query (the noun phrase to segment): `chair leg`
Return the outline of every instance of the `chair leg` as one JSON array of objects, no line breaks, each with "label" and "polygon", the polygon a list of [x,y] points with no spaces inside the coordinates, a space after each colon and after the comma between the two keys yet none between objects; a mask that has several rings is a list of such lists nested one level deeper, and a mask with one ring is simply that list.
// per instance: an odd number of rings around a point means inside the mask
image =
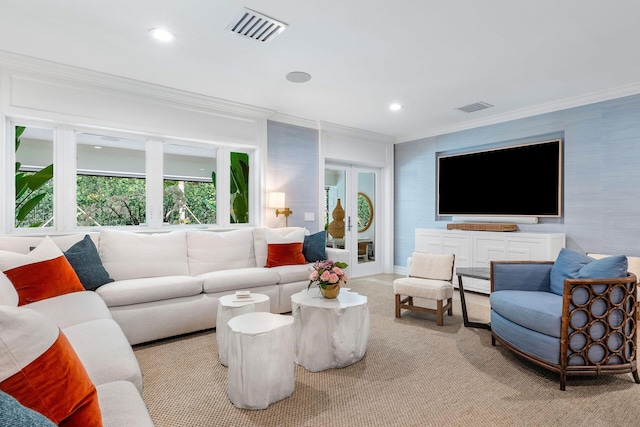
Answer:
[{"label": "chair leg", "polygon": [[453,298],[449,298],[448,301],[449,308],[448,310],[448,314],[449,316],[453,316],[453,303],[452,305]]},{"label": "chair leg", "polygon": [[439,326],[443,326],[443,300],[437,300],[437,325]]},{"label": "chair leg", "polygon": [[401,296],[398,294],[396,294],[395,297],[395,317],[400,319],[401,315],[400,302]]},{"label": "chair leg", "polygon": [[633,371],[632,370],[632,374],[634,379],[637,384],[640,384],[640,376],[637,369]]}]

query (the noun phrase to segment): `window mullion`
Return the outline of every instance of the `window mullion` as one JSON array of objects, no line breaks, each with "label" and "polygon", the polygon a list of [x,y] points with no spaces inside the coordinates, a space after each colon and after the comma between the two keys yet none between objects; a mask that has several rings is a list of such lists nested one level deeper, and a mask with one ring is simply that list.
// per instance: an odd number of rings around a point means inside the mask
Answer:
[{"label": "window mullion", "polygon": [[77,214],[76,201],[76,154],[75,131],[69,127],[59,126],[54,131],[54,153],[53,157],[54,171],[53,185],[54,193],[54,219],[55,229],[59,231],[73,231],[76,227],[76,218]]},{"label": "window mullion", "polygon": [[219,226],[230,226],[230,154],[231,150],[227,147],[221,147],[218,151],[217,162],[216,185],[217,222]]},{"label": "window mullion", "polygon": [[148,227],[154,229],[162,228],[163,222],[163,141],[155,140],[148,140],[146,146],[146,200],[147,212],[146,214]]}]

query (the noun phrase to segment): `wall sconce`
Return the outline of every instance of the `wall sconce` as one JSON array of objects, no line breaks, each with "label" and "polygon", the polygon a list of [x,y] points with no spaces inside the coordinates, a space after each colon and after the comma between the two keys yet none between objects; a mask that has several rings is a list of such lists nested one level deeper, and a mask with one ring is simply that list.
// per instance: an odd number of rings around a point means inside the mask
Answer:
[{"label": "wall sconce", "polygon": [[270,192],[269,195],[269,201],[268,206],[271,208],[275,208],[276,218],[280,214],[285,215],[285,223],[288,228],[288,216],[293,213],[289,208],[285,207],[285,192]]}]

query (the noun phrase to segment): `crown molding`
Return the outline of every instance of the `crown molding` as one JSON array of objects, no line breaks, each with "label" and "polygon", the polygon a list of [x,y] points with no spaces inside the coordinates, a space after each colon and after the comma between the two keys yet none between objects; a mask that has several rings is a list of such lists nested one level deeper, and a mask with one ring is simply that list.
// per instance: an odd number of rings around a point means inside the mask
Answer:
[{"label": "crown molding", "polygon": [[320,121],[319,124],[319,130],[328,134],[333,134],[351,138],[364,140],[370,142],[375,142],[387,144],[394,144],[396,140],[394,137],[387,135],[346,126]]},{"label": "crown molding", "polygon": [[162,102],[168,102],[206,111],[222,116],[227,115],[237,118],[241,116],[251,120],[268,118],[274,114],[274,110],[262,108],[168,87],[68,65],[0,50],[0,66],[8,71],[21,71],[58,79],[72,81],[76,84],[84,84],[146,97]]},{"label": "crown molding", "polygon": [[400,138],[396,138],[396,143],[402,143],[471,129],[510,121],[563,110],[634,95],[640,94],[640,83],[633,84],[619,87],[593,93],[577,97],[569,98],[525,108],[502,114],[466,122],[462,124],[439,128],[428,132]]},{"label": "crown molding", "polygon": [[318,121],[285,114],[277,112],[269,117],[268,116],[268,120],[286,124],[308,128],[318,130]]}]

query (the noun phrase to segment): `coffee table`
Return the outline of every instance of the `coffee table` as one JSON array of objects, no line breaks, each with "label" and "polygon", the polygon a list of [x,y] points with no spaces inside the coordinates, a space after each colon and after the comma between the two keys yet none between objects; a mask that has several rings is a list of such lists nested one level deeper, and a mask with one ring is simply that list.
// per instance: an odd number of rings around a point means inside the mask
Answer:
[{"label": "coffee table", "polygon": [[318,287],[308,290],[304,290],[291,296],[295,338],[295,362],[310,372],[316,372],[332,368],[342,368],[358,362],[364,357],[368,342],[370,330],[370,317],[367,297],[342,288],[337,298],[333,299],[326,299],[320,293]]},{"label": "coffee table", "polygon": [[246,313],[257,312],[270,312],[270,301],[269,296],[257,293],[250,293],[250,297],[245,299],[238,298],[235,294],[226,295],[219,298],[216,325],[216,336],[218,347],[219,361],[224,366],[228,366],[229,331],[228,322],[235,317]]}]

